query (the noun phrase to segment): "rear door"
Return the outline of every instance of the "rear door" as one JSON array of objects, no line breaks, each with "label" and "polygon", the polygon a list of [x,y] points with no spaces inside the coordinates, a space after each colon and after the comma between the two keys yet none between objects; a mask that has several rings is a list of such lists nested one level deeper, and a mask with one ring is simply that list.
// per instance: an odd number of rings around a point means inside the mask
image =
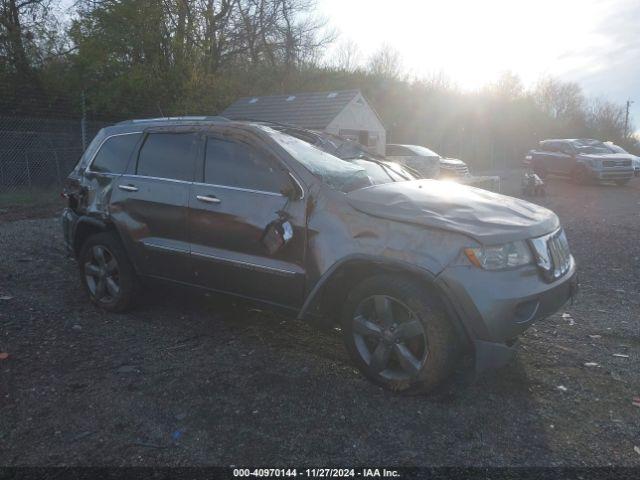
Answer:
[{"label": "rear door", "polygon": [[199,145],[196,134],[188,131],[172,132],[147,132],[135,160],[130,165],[128,173],[119,177],[113,192],[111,214],[140,274],[186,282],[191,278],[187,219],[189,189],[193,180],[196,152]]},{"label": "rear door", "polygon": [[556,159],[557,161],[557,168],[559,172],[565,175],[569,175],[573,171],[575,164],[575,151],[571,144],[567,142],[559,142],[558,147],[558,151]]},{"label": "rear door", "polygon": [[[280,192],[291,187],[291,179],[281,163],[259,145],[219,134],[204,134],[199,181],[193,184],[189,198],[189,224],[194,282],[205,287],[288,306],[299,306],[303,299],[305,285],[304,254],[306,235],[303,199],[291,199]],[[270,251],[267,235],[273,225],[284,226],[293,236],[286,245]]]},{"label": "rear door", "polygon": [[554,142],[547,142],[549,141],[541,143],[540,149],[536,153],[536,163],[542,166],[546,172],[553,173],[557,173],[557,166],[555,160],[556,148]]}]

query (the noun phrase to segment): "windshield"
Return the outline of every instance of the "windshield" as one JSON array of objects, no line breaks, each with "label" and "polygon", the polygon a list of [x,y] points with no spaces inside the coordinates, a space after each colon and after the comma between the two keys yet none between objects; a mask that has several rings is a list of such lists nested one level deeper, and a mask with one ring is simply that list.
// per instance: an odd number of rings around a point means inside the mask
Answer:
[{"label": "windshield", "polygon": [[329,187],[346,193],[353,190],[370,186],[374,184],[364,167],[342,160],[290,135],[285,134],[264,126],[258,126],[266,132],[293,157],[313,174],[319,176]]},{"label": "windshield", "polygon": [[603,143],[596,140],[581,140],[573,142],[574,146],[579,153],[586,154],[608,154],[612,153],[612,149]]},{"label": "windshield", "polygon": [[613,153],[611,149],[603,145],[599,146],[578,146],[576,147],[579,153],[588,154],[608,154]]},{"label": "windshield", "polygon": [[612,152],[617,153],[629,153],[621,147],[615,144],[607,144],[608,147]]},{"label": "windshield", "polygon": [[380,184],[405,181],[416,179],[413,175],[401,167],[400,165],[389,162],[382,162],[363,159],[353,159],[352,163],[363,167],[366,171],[373,184]]}]

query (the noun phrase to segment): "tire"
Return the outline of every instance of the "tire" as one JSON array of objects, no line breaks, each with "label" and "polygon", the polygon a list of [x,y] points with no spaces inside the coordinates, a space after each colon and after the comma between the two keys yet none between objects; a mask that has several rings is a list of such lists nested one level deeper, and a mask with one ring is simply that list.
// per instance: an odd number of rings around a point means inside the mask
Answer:
[{"label": "tire", "polygon": [[616,180],[615,183],[619,186],[623,186],[627,185],[630,181],[630,179],[624,179],[620,180]]},{"label": "tire", "polygon": [[134,269],[117,235],[112,232],[105,232],[90,236],[82,246],[78,258],[80,276],[84,289],[92,303],[105,310],[112,312],[124,312],[132,307],[137,297],[138,287],[138,280]]},{"label": "tire", "polygon": [[587,171],[585,167],[577,166],[572,172],[571,176],[574,183],[578,184],[585,185],[589,184],[591,180]]},{"label": "tire", "polygon": [[364,280],[350,292],[343,307],[341,320],[343,337],[348,353],[357,367],[365,377],[388,390],[410,394],[426,393],[432,391],[446,379],[457,363],[461,343],[455,328],[447,317],[443,306],[437,297],[417,282],[399,275],[378,275]]}]

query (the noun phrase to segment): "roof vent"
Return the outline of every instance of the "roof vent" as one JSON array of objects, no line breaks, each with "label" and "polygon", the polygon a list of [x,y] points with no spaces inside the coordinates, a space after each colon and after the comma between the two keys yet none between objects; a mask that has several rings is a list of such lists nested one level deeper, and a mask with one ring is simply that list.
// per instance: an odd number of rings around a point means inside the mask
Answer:
[{"label": "roof vent", "polygon": [[338,96],[337,92],[332,92],[327,95],[327,98],[334,98]]},{"label": "roof vent", "polygon": [[288,102],[295,100],[296,97],[294,96],[290,96],[285,100]]},{"label": "roof vent", "polygon": [[253,104],[257,102],[259,100],[257,99],[259,98],[255,97],[251,99],[250,99],[248,103]]}]

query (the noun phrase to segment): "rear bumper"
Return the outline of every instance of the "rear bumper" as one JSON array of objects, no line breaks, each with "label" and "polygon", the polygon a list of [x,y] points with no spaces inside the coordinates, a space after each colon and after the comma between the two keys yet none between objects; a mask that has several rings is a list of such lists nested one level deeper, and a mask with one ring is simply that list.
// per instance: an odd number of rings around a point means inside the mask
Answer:
[{"label": "rear bumper", "polygon": [[575,262],[572,258],[571,268],[563,277],[551,283],[544,282],[536,267],[498,272],[483,271],[474,267],[456,266],[445,269],[438,277],[436,281],[449,300],[475,348],[477,369],[493,368],[507,362],[512,356],[517,337],[536,321],[544,319],[557,311],[568,301],[574,298],[578,290],[578,282]]}]

